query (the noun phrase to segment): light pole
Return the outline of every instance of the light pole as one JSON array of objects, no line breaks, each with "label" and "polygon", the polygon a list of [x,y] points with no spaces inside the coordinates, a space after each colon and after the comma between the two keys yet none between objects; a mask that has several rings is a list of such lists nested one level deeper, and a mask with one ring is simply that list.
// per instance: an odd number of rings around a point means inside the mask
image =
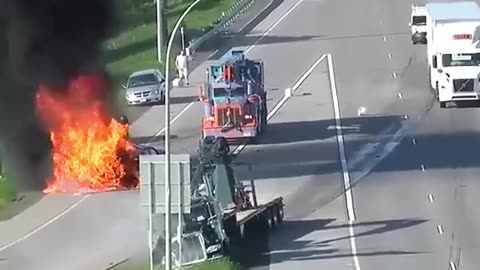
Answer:
[{"label": "light pole", "polygon": [[[171,160],[170,145],[170,82],[169,74],[170,64],[170,54],[173,41],[180,25],[186,16],[193,8],[197,4],[202,0],[196,0],[191,3],[178,19],[170,35],[167,47],[166,55],[165,74],[166,81],[165,90],[165,270],[171,270],[171,247],[170,224],[171,202],[171,196],[170,191],[171,181],[170,164]],[[180,208],[179,210],[179,216],[181,213]],[[181,242],[181,236],[179,235],[179,238]],[[151,265],[151,269],[153,269],[153,265]],[[180,262],[181,258],[179,258]]]},{"label": "light pole", "polygon": [[156,1],[156,10],[157,30],[157,58],[158,62],[162,62],[161,52],[162,46],[162,41],[163,43],[162,37],[163,33],[162,31],[162,27],[165,27],[162,23],[163,10],[162,9],[162,0],[157,0]]}]

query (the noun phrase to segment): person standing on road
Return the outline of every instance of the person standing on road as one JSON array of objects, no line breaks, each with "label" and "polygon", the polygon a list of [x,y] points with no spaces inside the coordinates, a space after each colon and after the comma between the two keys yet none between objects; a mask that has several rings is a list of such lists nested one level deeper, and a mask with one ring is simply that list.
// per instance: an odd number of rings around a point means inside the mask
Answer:
[{"label": "person standing on road", "polygon": [[175,63],[178,71],[180,81],[181,80],[183,79],[185,84],[188,85],[189,85],[188,73],[188,59],[183,50],[181,50],[179,55],[176,58],[176,59]]}]

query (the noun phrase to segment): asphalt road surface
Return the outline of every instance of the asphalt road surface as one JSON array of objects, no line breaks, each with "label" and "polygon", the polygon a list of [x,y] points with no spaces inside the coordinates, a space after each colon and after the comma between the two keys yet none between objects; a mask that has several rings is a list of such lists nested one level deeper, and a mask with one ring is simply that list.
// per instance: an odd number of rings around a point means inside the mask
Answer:
[{"label": "asphalt road surface", "polygon": [[[408,25],[411,1],[371,0],[360,2],[309,0],[286,0],[253,30],[248,37],[239,41],[238,46],[256,45],[247,52],[249,57],[262,59],[266,66],[266,84],[269,89],[269,109],[283,97],[284,88],[293,87],[314,62],[325,54],[331,54],[333,62],[326,56],[300,85],[295,93],[271,119],[267,134],[258,144],[247,146],[236,159],[254,164],[251,174],[257,181],[260,196],[285,196],[287,220],[279,230],[270,236],[267,253],[257,266],[278,270],[298,268],[305,269],[445,269],[454,265],[455,269],[472,269],[479,264],[479,213],[475,212],[479,155],[476,150],[480,143],[476,121],[480,116],[477,108],[439,109],[428,88],[425,46],[411,46]],[[0,236],[0,269],[98,269],[144,251],[145,227],[138,213],[138,194],[133,192],[99,194],[87,197],[54,197],[38,204],[17,218],[16,223],[0,223],[0,230],[10,234]],[[172,114],[178,115],[172,125],[173,151],[192,153],[199,140],[202,108],[199,103],[180,102],[197,95],[197,88],[176,89],[174,95],[179,102],[172,106]],[[140,116],[132,125],[132,133],[141,141],[148,141],[163,128],[163,106],[156,106]],[[75,207],[40,230],[5,248],[6,244],[26,234],[19,233],[44,223],[74,203]],[[339,105],[343,138],[338,144],[334,105]],[[202,81],[204,64],[191,76],[192,84],[197,85]],[[344,168],[354,189],[344,193]],[[339,145],[345,145],[345,157],[339,153]],[[240,178],[246,177],[246,170],[237,170]],[[152,143],[160,146],[162,141],[159,135]],[[364,107],[365,114],[358,115],[359,107]],[[356,217],[350,225],[348,217]],[[50,214],[39,215],[48,209]]]}]

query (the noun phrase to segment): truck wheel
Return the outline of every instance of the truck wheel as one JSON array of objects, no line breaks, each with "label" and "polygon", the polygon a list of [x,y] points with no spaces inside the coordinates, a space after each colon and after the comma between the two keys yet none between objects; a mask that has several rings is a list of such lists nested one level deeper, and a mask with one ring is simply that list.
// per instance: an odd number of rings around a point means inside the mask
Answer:
[{"label": "truck wheel", "polygon": [[440,108],[446,108],[447,106],[446,107],[446,102],[442,101],[444,102],[440,102]]}]

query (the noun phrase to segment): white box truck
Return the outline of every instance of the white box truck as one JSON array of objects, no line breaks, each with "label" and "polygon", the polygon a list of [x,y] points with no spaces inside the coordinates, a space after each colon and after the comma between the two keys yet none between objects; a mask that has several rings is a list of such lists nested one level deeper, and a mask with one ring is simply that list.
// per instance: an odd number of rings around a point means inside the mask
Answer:
[{"label": "white box truck", "polygon": [[427,13],[427,52],[430,82],[432,88],[437,96],[441,109],[452,103],[456,104],[461,101],[480,100],[480,83],[479,79],[480,71],[480,48],[479,44],[480,32],[480,7],[474,2],[453,2],[451,3],[427,3],[425,6]]},{"label": "white box truck", "polygon": [[413,44],[425,44],[427,43],[426,36],[427,29],[426,20],[427,12],[425,6],[417,6],[412,4],[411,9],[411,16],[409,26],[410,26],[411,38]]}]

